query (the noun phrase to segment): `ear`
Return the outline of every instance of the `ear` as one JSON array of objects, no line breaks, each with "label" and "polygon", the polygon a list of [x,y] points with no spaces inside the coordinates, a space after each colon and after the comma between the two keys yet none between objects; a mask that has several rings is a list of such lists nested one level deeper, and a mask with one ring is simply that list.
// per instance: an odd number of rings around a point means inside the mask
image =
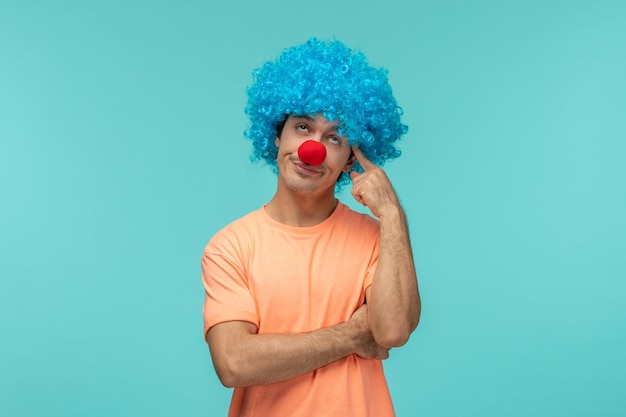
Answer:
[{"label": "ear", "polygon": [[345,172],[347,172],[351,170],[356,160],[356,158],[354,154],[355,153],[351,151],[350,155],[342,171]]}]

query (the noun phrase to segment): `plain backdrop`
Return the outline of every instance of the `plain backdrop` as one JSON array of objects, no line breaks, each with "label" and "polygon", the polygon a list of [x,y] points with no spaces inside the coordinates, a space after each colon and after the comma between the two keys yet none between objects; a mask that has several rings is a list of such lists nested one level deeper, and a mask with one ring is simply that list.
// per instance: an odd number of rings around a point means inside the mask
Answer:
[{"label": "plain backdrop", "polygon": [[[410,129],[400,144],[403,156],[385,166],[408,213],[423,302],[422,322],[407,346],[393,350],[385,365],[398,416],[626,416],[626,241],[626,1],[467,0],[169,1],[150,0],[70,1],[0,0],[0,415],[9,417],[226,416],[231,392],[218,383],[202,333],[200,260],[204,246],[218,229],[271,199],[277,178],[267,166],[250,164],[244,108],[252,71],[285,48],[313,37],[336,38],[368,55],[371,65],[388,68],[390,81]],[[359,210],[347,191],[340,198]]]}]

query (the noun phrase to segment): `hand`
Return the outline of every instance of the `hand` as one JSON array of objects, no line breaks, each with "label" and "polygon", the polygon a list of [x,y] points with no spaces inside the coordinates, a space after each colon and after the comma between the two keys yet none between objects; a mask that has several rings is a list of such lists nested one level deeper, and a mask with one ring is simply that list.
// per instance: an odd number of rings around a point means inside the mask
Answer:
[{"label": "hand", "polygon": [[369,328],[367,320],[367,305],[363,303],[353,314],[348,323],[352,324],[356,330],[355,339],[356,344],[355,353],[358,356],[367,359],[387,359],[389,356],[389,349],[382,347],[375,342],[372,334]]},{"label": "hand", "polygon": [[358,202],[368,207],[375,216],[379,218],[389,208],[397,209],[400,205],[394,189],[384,170],[377,166],[367,158],[358,147],[353,146],[352,149],[356,158],[365,171],[361,173],[354,171],[349,174],[353,184],[351,193]]}]

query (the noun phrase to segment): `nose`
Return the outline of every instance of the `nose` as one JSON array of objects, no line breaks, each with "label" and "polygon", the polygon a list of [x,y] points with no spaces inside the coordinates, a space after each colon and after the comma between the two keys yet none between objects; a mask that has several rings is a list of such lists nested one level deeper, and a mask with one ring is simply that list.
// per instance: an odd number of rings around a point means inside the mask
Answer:
[{"label": "nose", "polygon": [[326,157],[326,147],[321,143],[317,141],[313,140],[307,140],[300,145],[298,149],[298,156],[301,161],[305,163],[310,165],[315,166],[321,165],[324,161]]}]

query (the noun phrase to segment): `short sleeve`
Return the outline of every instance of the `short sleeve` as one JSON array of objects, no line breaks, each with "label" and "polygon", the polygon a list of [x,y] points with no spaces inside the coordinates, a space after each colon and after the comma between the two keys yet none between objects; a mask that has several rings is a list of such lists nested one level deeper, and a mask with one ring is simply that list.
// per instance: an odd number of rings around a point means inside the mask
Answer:
[{"label": "short sleeve", "polygon": [[243,263],[235,249],[223,244],[217,244],[211,241],[205,250],[202,259],[202,278],[205,289],[205,299],[203,307],[204,329],[205,339],[207,331],[214,325],[228,321],[243,321],[250,322],[258,327],[259,323],[256,305],[250,290]]}]

